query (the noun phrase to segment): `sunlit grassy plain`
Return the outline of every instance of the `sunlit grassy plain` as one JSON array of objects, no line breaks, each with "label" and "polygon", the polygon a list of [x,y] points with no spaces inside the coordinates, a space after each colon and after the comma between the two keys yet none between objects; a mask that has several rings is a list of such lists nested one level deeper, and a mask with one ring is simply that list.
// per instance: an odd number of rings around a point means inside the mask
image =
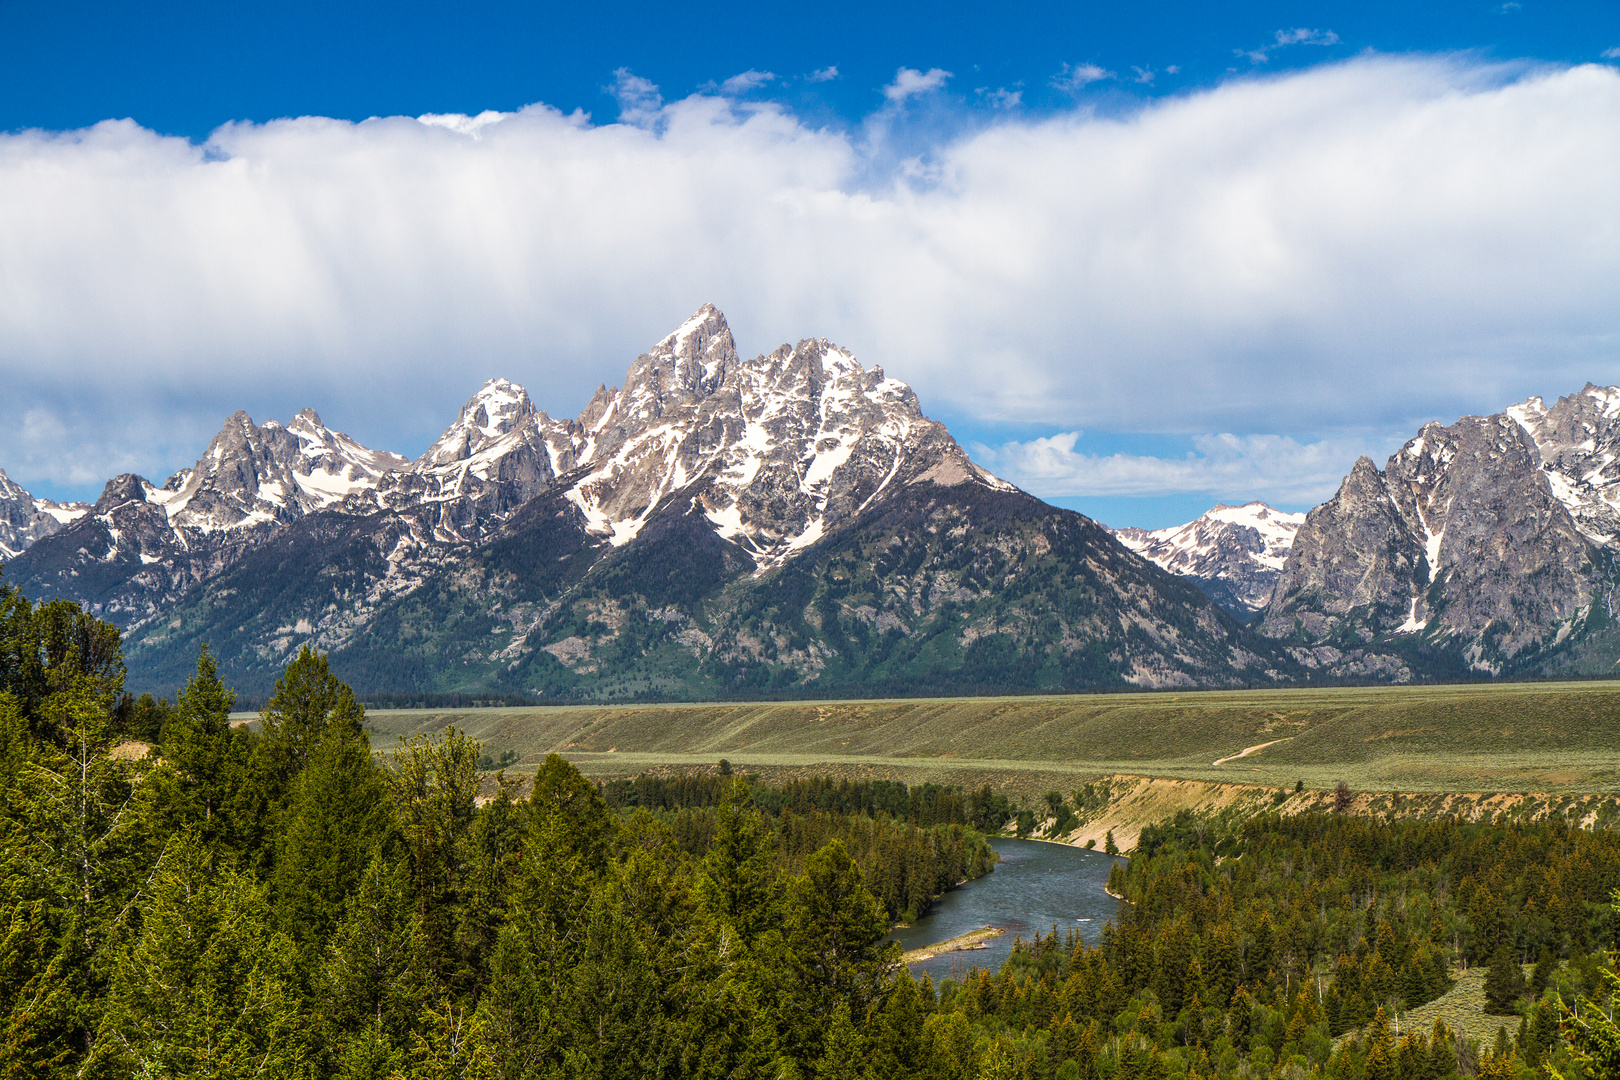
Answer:
[{"label": "sunlit grassy plain", "polygon": [[[1070,790],[1088,778],[1119,774],[1325,789],[1345,778],[1357,791],[1620,793],[1620,682],[1598,682],[1079,695],[1069,696],[657,705],[598,705],[441,710],[368,710],[373,746],[386,751],[403,735],[437,732],[454,723],[484,743],[486,753],[520,755],[508,773],[527,773],[549,752],[559,752],[593,777],[628,775],[660,766],[711,765],[721,759],[768,776],[807,772],[972,784],[988,782],[1010,791]],[[1214,761],[1270,741],[1266,748],[1216,766]]]}]

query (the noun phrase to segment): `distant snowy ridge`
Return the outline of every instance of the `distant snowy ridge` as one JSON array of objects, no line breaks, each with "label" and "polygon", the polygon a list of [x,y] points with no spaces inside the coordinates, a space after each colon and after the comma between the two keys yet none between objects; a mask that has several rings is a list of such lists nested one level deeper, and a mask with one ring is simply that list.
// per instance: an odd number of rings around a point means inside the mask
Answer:
[{"label": "distant snowy ridge", "polygon": [[1247,619],[1264,608],[1296,534],[1307,515],[1278,510],[1256,500],[1238,507],[1220,504],[1187,524],[1154,530],[1127,527],[1112,530],[1122,544],[1172,573],[1194,579],[1212,598],[1240,618]]}]

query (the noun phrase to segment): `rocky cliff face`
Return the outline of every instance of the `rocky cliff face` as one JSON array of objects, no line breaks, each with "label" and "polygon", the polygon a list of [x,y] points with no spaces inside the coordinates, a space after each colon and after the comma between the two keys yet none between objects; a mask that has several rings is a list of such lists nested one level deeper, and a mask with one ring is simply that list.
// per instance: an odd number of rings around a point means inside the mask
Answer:
[{"label": "rocky cliff face", "polygon": [[0,469],[0,561],[8,560],[20,554],[38,540],[58,532],[88,512],[88,503],[61,503],[33,496],[9,478],[4,471]]},{"label": "rocky cliff face", "polygon": [[245,553],[309,513],[336,505],[360,492],[374,492],[383,477],[410,465],[397,455],[369,450],[347,436],[327,429],[313,410],[303,410],[286,427],[273,420],[259,427],[242,411],[231,416],[194,467],[175,473],[160,488],[134,474],[110,480],[94,507],[38,540],[11,568],[10,581],[32,596],[61,596],[84,604],[93,612],[129,629],[159,617],[191,586],[217,575]]},{"label": "rocky cliff face", "polygon": [[183,676],[204,640],[244,688],[266,681],[304,643],[331,652],[361,684],[384,690],[498,685],[567,697],[760,693],[1100,685],[1217,685],[1269,679],[1291,662],[1273,646],[1244,632],[1193,588],[1133,554],[1088,519],[1046,506],[975,466],[943,427],[925,417],[912,390],[824,339],[808,339],[744,361],[720,312],[707,305],[631,364],[622,388],[602,388],[575,420],[552,420],[510,381],[488,382],[417,462],[365,449],[305,412],[284,428],[234,415],[197,465],[156,488],[135,477],[119,478],[91,516],[28,554],[17,580],[26,590],[81,598],[128,629],[131,669],[161,687]]},{"label": "rocky cliff face", "polygon": [[1298,529],[1306,515],[1279,511],[1259,501],[1233,507],[1220,504],[1190,523],[1152,531],[1129,527],[1112,530],[1121,543],[1169,572],[1188,578],[1223,608],[1242,621],[1250,621],[1267,605]]},{"label": "rocky cliff face", "polygon": [[1464,417],[1450,427],[1431,422],[1387,462],[1381,473],[1369,459],[1360,459],[1333,499],[1312,511],[1300,528],[1261,625],[1265,633],[1302,642],[1402,647],[1413,640],[1452,650],[1475,671],[1497,673],[1515,668],[1588,629],[1594,601],[1609,588],[1609,544],[1615,536],[1615,481],[1604,473],[1615,461],[1607,446],[1619,391],[1589,387],[1548,411],[1537,398],[1490,417]]}]

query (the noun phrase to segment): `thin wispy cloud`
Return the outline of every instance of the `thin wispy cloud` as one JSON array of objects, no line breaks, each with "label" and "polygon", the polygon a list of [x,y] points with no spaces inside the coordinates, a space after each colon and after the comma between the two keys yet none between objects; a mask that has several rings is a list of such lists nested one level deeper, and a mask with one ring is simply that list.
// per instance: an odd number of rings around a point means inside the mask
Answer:
[{"label": "thin wispy cloud", "polygon": [[776,76],[771,72],[763,72],[752,69],[724,80],[718,87],[719,92],[725,95],[739,95],[758,89],[775,80]]},{"label": "thin wispy cloud", "polygon": [[1076,93],[1091,83],[1114,78],[1114,73],[1092,63],[1086,63],[1075,65],[1064,63],[1058,74],[1050,80],[1050,85],[1054,88],[1071,94]]},{"label": "thin wispy cloud", "polygon": [[1297,45],[1328,46],[1339,44],[1340,39],[1335,31],[1310,28],[1294,28],[1275,31],[1273,42],[1260,48],[1248,50],[1240,49],[1233,51],[1238,55],[1247,57],[1254,64],[1269,62],[1271,53],[1279,49]]},{"label": "thin wispy cloud", "polygon": [[1022,103],[1022,90],[1017,90],[980,88],[975,92],[982,97],[988,104],[997,109],[1011,109],[1016,108]]},{"label": "thin wispy cloud", "polygon": [[[222,127],[201,145],[114,120],[81,131],[0,133],[0,464],[18,481],[78,482],[132,467],[156,476],[193,459],[227,414],[244,407],[260,421],[314,405],[328,422],[385,449],[420,450],[483,379],[502,374],[525,384],[552,413],[566,416],[705,300],[720,305],[747,352],[824,335],[915,386],[926,412],[972,419],[980,435],[1005,422],[1063,431],[1292,433],[1304,449],[1352,430],[1395,430],[1620,379],[1620,245],[1599,242],[1620,218],[1620,71],[1606,64],[1512,69],[1465,60],[1371,57],[1145,102],[1133,113],[992,111],[939,94],[937,110],[878,106],[908,145],[905,159],[851,131],[805,121],[779,102],[704,93],[668,103],[652,82],[625,70],[615,77],[619,123],[537,105],[513,113],[342,121],[315,117]],[[946,78],[916,70],[895,83],[903,104]],[[1238,476],[1212,448],[1202,474]],[[952,108],[964,121],[949,129],[928,126]]]},{"label": "thin wispy cloud", "polygon": [[973,459],[1034,494],[1047,498],[1129,496],[1144,497],[1197,494],[1232,500],[1259,499],[1279,505],[1315,504],[1330,498],[1357,457],[1371,451],[1382,461],[1399,439],[1338,438],[1304,442],[1286,436],[1217,434],[1195,438],[1193,450],[1178,458],[1120,453],[1096,454],[1077,449],[1083,433],[1074,430],[1048,437],[993,446],[973,445]]},{"label": "thin wispy cloud", "polygon": [[839,78],[839,68],[835,65],[830,65],[824,68],[814,71],[805,77],[806,81],[814,83],[834,81]]}]

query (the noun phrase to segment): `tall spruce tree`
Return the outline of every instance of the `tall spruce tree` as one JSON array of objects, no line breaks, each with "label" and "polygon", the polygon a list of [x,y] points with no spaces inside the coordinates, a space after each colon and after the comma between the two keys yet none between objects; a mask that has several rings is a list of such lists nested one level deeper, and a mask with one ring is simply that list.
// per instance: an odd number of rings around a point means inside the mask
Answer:
[{"label": "tall spruce tree", "polygon": [[305,646],[284,670],[260,715],[260,739],[256,749],[256,764],[268,789],[268,801],[273,805],[286,798],[296,775],[311,761],[330,727],[346,728],[356,736],[363,736],[364,711],[349,687],[331,674],[327,657]]},{"label": "tall spruce tree", "polygon": [[733,779],[725,788],[715,816],[715,832],[704,860],[697,890],[707,911],[737,933],[746,943],[777,921],[779,900],[774,851],[768,829],[753,805],[751,788],[740,779]]},{"label": "tall spruce tree", "polygon": [[1524,977],[1519,965],[1515,962],[1507,945],[1503,942],[1495,951],[1484,982],[1487,1012],[1498,1015],[1513,1014],[1518,1000],[1524,990]]},{"label": "tall spruce tree", "polygon": [[211,852],[189,832],[171,843],[142,907],[141,933],[115,967],[92,1059],[123,1075],[225,1078],[296,1074],[309,1055],[292,981],[291,944],[275,932],[262,889],[246,875],[214,864]]},{"label": "tall spruce tree", "polygon": [[296,776],[286,809],[279,817],[279,834],[272,883],[280,927],[305,949],[319,952],[342,918],[347,901],[391,827],[385,782],[361,731],[347,720],[330,723],[306,765]]},{"label": "tall spruce tree", "polygon": [[393,753],[383,774],[391,797],[395,824],[409,857],[411,890],[416,902],[416,914],[435,975],[452,980],[461,958],[457,938],[459,916],[469,888],[474,859],[472,840],[480,778],[478,768],[480,745],[452,725],[438,738],[420,736],[404,741]]},{"label": "tall spruce tree", "polygon": [[811,1011],[825,1015],[837,1001],[850,1005],[852,1015],[863,1015],[882,990],[885,973],[897,960],[898,946],[881,944],[889,923],[880,904],[865,887],[860,868],[849,855],[842,841],[835,839],[806,859],[805,874],[790,884],[788,914],[789,940],[797,955],[805,985],[812,995]]},{"label": "tall spruce tree", "polygon": [[192,828],[203,845],[240,851],[243,842],[236,821],[247,773],[247,746],[231,728],[229,718],[236,697],[218,678],[216,663],[205,645],[200,651],[195,674],[181,691],[166,726],[162,766],[150,777],[152,804],[165,833]]},{"label": "tall spruce tree", "polygon": [[321,983],[328,1018],[336,1033],[359,1032],[358,1045],[345,1051],[352,1070],[356,1061],[392,1060],[405,1051],[415,1030],[415,1022],[428,998],[430,972],[425,939],[411,899],[407,872],[402,865],[391,864],[379,850],[369,862],[326,951]]}]

